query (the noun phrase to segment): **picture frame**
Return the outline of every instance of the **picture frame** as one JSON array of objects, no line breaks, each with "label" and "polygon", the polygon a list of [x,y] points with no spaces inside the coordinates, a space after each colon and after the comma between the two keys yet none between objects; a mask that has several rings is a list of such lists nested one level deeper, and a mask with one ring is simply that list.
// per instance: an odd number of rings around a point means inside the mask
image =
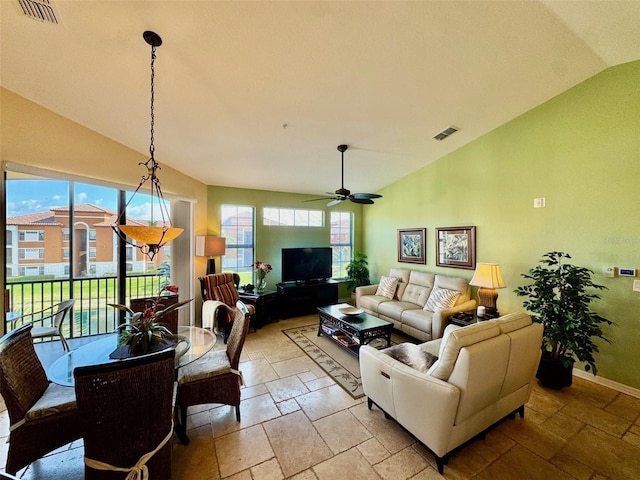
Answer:
[{"label": "picture frame", "polygon": [[398,229],[398,262],[422,264],[426,264],[426,228],[416,228],[412,229]]},{"label": "picture frame", "polygon": [[442,227],[436,228],[436,266],[466,269],[475,269],[476,257],[476,226],[464,226],[462,227]]}]

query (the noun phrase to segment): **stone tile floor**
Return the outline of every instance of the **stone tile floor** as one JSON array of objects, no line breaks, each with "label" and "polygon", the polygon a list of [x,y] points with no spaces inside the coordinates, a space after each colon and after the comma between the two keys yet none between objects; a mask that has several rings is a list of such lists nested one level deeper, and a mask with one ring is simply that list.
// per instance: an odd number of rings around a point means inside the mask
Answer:
[{"label": "stone tile floor", "polygon": [[[247,386],[242,391],[241,422],[236,422],[233,407],[208,405],[190,408],[188,426],[191,442],[187,447],[173,440],[173,480],[275,480],[290,478],[298,480],[361,479],[425,480],[440,478],[431,455],[405,431],[376,408],[367,410],[366,398],[354,400],[286,337],[280,330],[315,322],[315,315],[267,324],[256,333],[249,331],[240,366]],[[640,399],[576,377],[572,387],[559,391],[548,390],[536,385],[527,406],[524,419],[506,420],[487,434],[485,440],[476,440],[452,456],[445,470],[444,478],[481,480],[510,479],[542,479],[615,480],[640,478]],[[41,459],[19,473],[20,478],[32,480],[58,479],[75,480],[83,478],[83,448],[80,440]],[[8,437],[7,411],[0,413],[0,436]],[[6,442],[0,449],[0,466],[6,462]],[[43,364],[52,360],[43,352]],[[225,348],[220,340],[215,348]]]}]

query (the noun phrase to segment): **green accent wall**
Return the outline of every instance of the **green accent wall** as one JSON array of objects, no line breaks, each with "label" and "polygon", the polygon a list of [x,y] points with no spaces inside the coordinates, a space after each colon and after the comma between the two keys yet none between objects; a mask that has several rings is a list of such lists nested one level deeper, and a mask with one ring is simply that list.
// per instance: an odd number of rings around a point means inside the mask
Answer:
[{"label": "green accent wall", "polygon": [[[502,314],[522,310],[522,299],[512,292],[525,281],[520,275],[537,264],[542,254],[556,249],[572,255],[574,264],[593,269],[595,281],[608,287],[592,309],[618,325],[604,329],[612,344],[602,342],[596,358],[600,376],[640,389],[640,292],[632,292],[633,277],[605,278],[602,273],[603,267],[610,266],[638,269],[640,279],[640,97],[640,60],[610,68],[377,193],[385,195],[374,207],[363,210],[364,251],[369,257],[373,279],[388,273],[390,267],[404,267],[471,278],[473,270],[435,267],[435,228],[473,225],[477,227],[477,262],[499,262],[507,288],[499,290],[498,306]],[[427,265],[397,263],[397,229],[427,227]],[[533,209],[534,197],[546,197],[546,208]]]},{"label": "green accent wall", "polygon": [[[362,244],[362,231],[361,218],[362,206],[348,201],[330,208],[326,207],[328,201],[302,202],[319,196],[215,186],[208,186],[207,217],[207,235],[216,235],[220,233],[220,220],[221,205],[227,204],[251,206],[255,208],[255,259],[272,264],[273,270],[267,277],[267,289],[275,289],[275,284],[281,281],[281,249],[293,247],[330,247],[330,211],[354,211],[354,248],[360,252]],[[262,212],[265,207],[323,210],[325,214],[325,227],[288,227],[263,225]],[[345,298],[349,296],[344,284],[340,284],[340,298]]]}]

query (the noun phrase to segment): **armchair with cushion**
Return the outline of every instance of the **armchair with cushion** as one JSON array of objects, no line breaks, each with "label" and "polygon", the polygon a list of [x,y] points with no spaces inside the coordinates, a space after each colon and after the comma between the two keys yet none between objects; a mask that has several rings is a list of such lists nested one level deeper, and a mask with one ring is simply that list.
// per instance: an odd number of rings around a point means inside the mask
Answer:
[{"label": "armchair with cushion", "polygon": [[64,351],[69,351],[69,346],[62,331],[62,324],[69,314],[74,304],[74,299],[68,299],[41,311],[25,314],[14,322],[11,329],[15,329],[18,323],[24,324],[29,323],[33,325],[30,335],[34,338],[60,337]]},{"label": "armchair with cushion", "polygon": [[426,371],[415,367],[426,363],[420,359],[408,358],[401,361],[384,350],[379,351],[369,346],[361,346],[359,359],[364,392],[368,397],[369,410],[375,404],[412,434],[434,454],[440,474],[450,454],[475,437],[480,435],[500,420],[517,412],[524,417],[524,404],[528,401],[541,353],[543,325],[533,322],[526,313],[515,313],[492,320],[461,327],[450,325],[446,328],[443,338],[427,342],[408,350],[414,357],[435,355],[437,359]]},{"label": "armchair with cushion", "polygon": [[230,334],[234,319],[239,307],[250,317],[255,313],[255,307],[252,305],[247,305],[240,300],[236,285],[236,280],[237,274],[231,273],[219,273],[207,275],[199,278],[201,286],[203,299],[202,314],[202,327],[212,329],[216,328],[224,334],[224,343],[227,343]]},{"label": "armchair with cushion", "polygon": [[80,418],[73,389],[49,382],[44,369],[35,351],[31,334],[31,324],[26,324],[0,338],[0,392],[5,402],[9,416],[9,445],[6,464],[6,472],[13,474],[50,452],[79,438],[82,436]]}]

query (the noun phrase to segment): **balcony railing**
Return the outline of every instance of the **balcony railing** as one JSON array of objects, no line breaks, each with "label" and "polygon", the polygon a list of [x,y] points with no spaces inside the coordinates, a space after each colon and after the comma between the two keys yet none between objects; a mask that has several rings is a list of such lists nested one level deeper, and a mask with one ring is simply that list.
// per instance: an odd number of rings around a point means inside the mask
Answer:
[{"label": "balcony railing", "polygon": [[[75,298],[75,303],[69,319],[64,321],[63,332],[66,338],[76,338],[112,332],[120,322],[119,311],[107,305],[111,303],[117,303],[117,277],[101,277],[70,280],[36,280],[13,282],[9,281],[6,286],[9,291],[9,303],[11,311],[23,314],[38,312],[69,298]],[[151,297],[157,295],[162,287],[169,282],[168,277],[156,275],[142,275],[127,276],[125,280],[126,284],[126,305],[132,298]],[[11,330],[12,326],[8,321],[5,325],[5,331]]]}]

